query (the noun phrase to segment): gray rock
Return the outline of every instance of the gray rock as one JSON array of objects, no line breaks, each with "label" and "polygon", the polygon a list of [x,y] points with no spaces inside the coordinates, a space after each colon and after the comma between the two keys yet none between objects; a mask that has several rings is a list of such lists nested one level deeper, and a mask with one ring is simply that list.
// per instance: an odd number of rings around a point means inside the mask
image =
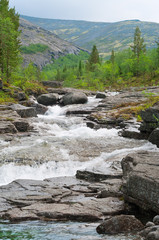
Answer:
[{"label": "gray rock", "polygon": [[10,106],[11,109],[15,111],[23,118],[36,117],[37,115],[35,109],[31,107],[26,107],[22,105],[18,104],[14,104]]},{"label": "gray rock", "polygon": [[149,221],[149,222],[146,223],[146,227],[151,227],[155,225],[154,223]]},{"label": "gray rock", "polygon": [[9,133],[17,133],[17,129],[15,127],[12,122],[8,121],[0,121],[0,134]]},{"label": "gray rock", "polygon": [[144,227],[142,223],[137,219],[136,220],[135,216],[129,215],[121,215],[119,216],[115,216],[105,221],[96,228],[98,229],[96,229],[99,234],[112,234],[125,233],[137,231],[141,231]]},{"label": "gray rock", "polygon": [[137,139],[147,139],[148,138],[148,134],[139,132],[137,131],[132,131],[124,129],[120,134],[122,137],[130,138]]},{"label": "gray rock", "polygon": [[159,177],[158,173],[159,169],[158,158],[158,152],[152,152],[140,151],[142,152],[137,152],[133,154],[130,154],[122,160],[122,165],[124,181],[123,190],[125,200],[129,202],[133,203],[145,210],[150,210],[159,213],[159,201],[158,203],[159,195]]},{"label": "gray rock", "polygon": [[56,94],[48,93],[50,94],[44,94],[40,95],[37,99],[38,103],[42,104],[46,106],[53,105],[57,104],[58,99],[58,95]]},{"label": "gray rock", "polygon": [[155,225],[159,225],[159,215],[158,215],[153,218],[153,222]]},{"label": "gray rock", "polygon": [[155,128],[157,129],[153,130],[148,139],[150,142],[157,145],[158,148],[159,146],[159,128]]},{"label": "gray rock", "polygon": [[103,92],[99,92],[96,94],[96,98],[106,99],[104,98],[106,98],[106,94]]},{"label": "gray rock", "polygon": [[25,132],[29,130],[30,128],[30,126],[28,122],[22,119],[23,120],[17,120],[13,121],[13,123],[16,128],[19,132]]},{"label": "gray rock", "polygon": [[83,179],[89,181],[96,181],[96,182],[109,179],[120,179],[122,178],[122,174],[118,172],[114,174],[115,173],[110,174],[106,174],[98,172],[94,172],[83,170],[85,171],[78,170],[76,174],[76,178],[79,179]]},{"label": "gray rock", "polygon": [[64,105],[79,104],[83,104],[87,102],[88,100],[87,96],[83,93],[81,92],[72,92],[65,94],[62,98],[62,102]]},{"label": "gray rock", "polygon": [[145,110],[146,111],[141,111],[140,114],[144,122],[153,123],[159,123],[159,111],[158,107],[152,107]]},{"label": "gray rock", "polygon": [[16,92],[15,94],[14,92],[14,97],[16,97],[19,101],[23,101],[27,99],[27,97],[25,93],[23,92]]},{"label": "gray rock", "polygon": [[45,86],[52,88],[58,88],[62,87],[62,83],[59,81],[44,81],[41,83]]}]

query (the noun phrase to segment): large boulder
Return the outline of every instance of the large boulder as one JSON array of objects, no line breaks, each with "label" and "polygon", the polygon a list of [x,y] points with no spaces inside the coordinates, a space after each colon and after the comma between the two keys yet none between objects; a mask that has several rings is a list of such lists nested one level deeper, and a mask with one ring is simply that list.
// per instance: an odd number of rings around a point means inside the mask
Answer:
[{"label": "large boulder", "polygon": [[140,112],[140,114],[142,118],[143,122],[140,127],[140,131],[142,132],[146,132],[151,133],[155,128],[159,127],[159,105],[157,102],[154,106],[145,110]]},{"label": "large boulder", "polygon": [[14,104],[10,106],[10,108],[18,113],[22,118],[35,117],[37,116],[35,109],[31,107],[26,107],[22,105],[18,104]]},{"label": "large boulder", "polygon": [[37,99],[38,103],[42,104],[46,106],[53,105],[57,104],[58,98],[59,98],[57,94],[47,93],[49,94],[44,94],[40,95]]},{"label": "large boulder", "polygon": [[65,94],[62,99],[62,103],[65,105],[78,104],[83,104],[87,102],[88,100],[87,96],[85,96],[87,95],[81,92],[71,92],[66,94]]},{"label": "large boulder", "polygon": [[157,213],[159,213],[159,174],[158,176],[159,168],[158,160],[159,156],[159,152],[138,151],[140,152],[133,153],[126,156],[122,161],[123,176],[124,182],[122,192],[123,190],[125,200],[134,204],[147,211],[153,211]]},{"label": "large boulder", "polygon": [[156,144],[159,149],[159,128],[157,128],[154,130],[153,131],[150,135],[148,139],[151,143]]},{"label": "large boulder", "polygon": [[99,234],[111,234],[126,233],[134,231],[138,231],[143,229],[144,227],[142,223],[132,215],[118,215],[120,216],[115,216],[105,221],[96,228],[98,229],[96,229]]}]

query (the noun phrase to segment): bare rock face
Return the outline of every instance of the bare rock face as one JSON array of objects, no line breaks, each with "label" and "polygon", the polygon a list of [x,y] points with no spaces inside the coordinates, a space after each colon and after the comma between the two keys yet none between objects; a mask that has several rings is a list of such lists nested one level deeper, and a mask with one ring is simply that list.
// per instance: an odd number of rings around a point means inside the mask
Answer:
[{"label": "bare rock face", "polygon": [[96,228],[98,229],[96,229],[99,234],[110,234],[125,233],[137,231],[142,230],[144,227],[142,223],[137,219],[136,220],[135,216],[129,215],[118,215],[120,216],[115,216],[105,221]]},{"label": "bare rock face", "polygon": [[72,220],[88,222],[92,222],[101,220],[107,216],[113,215],[120,214],[124,211],[124,202],[116,197],[97,198],[98,192],[106,187],[108,183],[92,183],[85,181],[76,179],[75,177],[60,177],[56,178],[46,179],[42,181],[30,180],[17,180],[5,186],[0,186],[0,217],[11,220],[12,222],[16,221],[33,220],[39,219],[40,220],[63,220],[68,221]]},{"label": "bare rock face", "polygon": [[137,152],[133,154],[130,154],[122,160],[122,165],[124,182],[123,189],[124,197],[127,201],[135,204],[142,208],[142,209],[154,211],[154,212],[159,213],[159,176],[158,174],[159,170],[159,166],[158,161],[159,153],[157,152],[152,152],[140,151],[142,152]]}]

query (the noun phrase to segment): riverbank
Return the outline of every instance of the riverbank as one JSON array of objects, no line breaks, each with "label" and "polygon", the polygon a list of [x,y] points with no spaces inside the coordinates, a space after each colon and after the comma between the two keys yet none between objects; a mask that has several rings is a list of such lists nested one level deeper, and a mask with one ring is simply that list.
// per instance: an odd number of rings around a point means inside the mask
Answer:
[{"label": "riverbank", "polygon": [[[53,176],[56,170],[63,169],[62,178],[57,173],[58,178],[51,178],[39,176],[39,180],[17,180],[7,185],[0,186],[1,197],[0,199],[1,203],[0,216],[11,221],[36,220],[64,220],[100,222],[108,218],[113,215],[128,214],[132,213],[132,208],[128,208],[123,199],[137,205],[143,209],[143,207],[136,202],[132,201],[132,191],[128,193],[130,179],[132,175],[137,168],[141,169],[143,165],[142,161],[137,162],[135,156],[133,161],[129,161],[132,157],[125,157],[130,153],[137,155],[140,150],[144,151],[146,158],[147,168],[152,165],[153,160],[152,157],[157,158],[159,152],[156,146],[147,142],[148,134],[139,130],[140,122],[136,122],[134,111],[129,112],[130,108],[145,104],[148,95],[154,93],[157,98],[159,91],[158,87],[154,87],[140,92],[135,90],[111,94],[105,93],[104,99],[91,98],[86,104],[64,106],[48,107],[41,106],[41,109],[48,109],[47,115],[31,116],[25,119],[32,128],[29,128],[25,131],[6,132],[1,134],[1,171],[6,169],[14,165],[15,169],[25,166],[26,171],[33,167],[37,173],[40,166],[48,164],[46,168],[50,168],[50,172]],[[1,108],[2,121],[0,121],[0,127],[3,122],[14,124],[15,127],[14,121],[5,116],[5,111],[9,111],[16,119],[20,106],[17,105],[14,112],[12,104],[7,109]],[[124,176],[124,196],[122,188],[123,184],[122,171],[120,163],[123,158],[125,158],[125,166],[129,169]],[[151,175],[152,182],[156,187],[158,180],[152,170]],[[154,200],[158,198],[158,192],[155,191],[155,198],[150,199],[148,206],[154,206]],[[49,92],[55,93],[61,95],[61,89],[49,89]],[[37,113],[35,108],[40,104],[33,101],[31,108]],[[158,213],[157,208],[150,207],[146,209]],[[129,132],[129,138],[123,138],[123,132]],[[153,168],[157,171],[158,166],[157,161]],[[18,117],[23,122],[23,113]],[[73,176],[77,169],[81,171],[77,171],[76,178]],[[129,119],[124,115],[129,113]],[[31,107],[25,107],[25,111]],[[142,169],[145,175],[145,168]],[[142,171],[138,170],[137,175]],[[26,101],[22,103],[26,105]],[[143,195],[138,198],[143,198]],[[148,171],[147,176],[150,175]]]}]

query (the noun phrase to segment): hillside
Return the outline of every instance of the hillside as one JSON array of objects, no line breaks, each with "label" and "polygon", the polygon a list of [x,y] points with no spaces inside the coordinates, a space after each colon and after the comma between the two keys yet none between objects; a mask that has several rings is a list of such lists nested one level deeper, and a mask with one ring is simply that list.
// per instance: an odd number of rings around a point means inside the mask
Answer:
[{"label": "hillside", "polygon": [[69,20],[65,20],[47,19],[30,17],[26,16],[22,16],[22,17],[39,26],[51,31],[56,34],[61,38],[81,47],[90,50],[93,44],[96,44],[100,53],[103,53],[103,55],[108,55],[114,47],[115,52],[116,51],[122,50],[130,46],[133,40],[134,33],[136,26],[139,26],[145,41],[147,48],[155,47],[155,40],[157,40],[159,36],[159,24],[151,22],[145,22],[137,20],[131,20],[112,23],[96,22],[81,21]]},{"label": "hillside", "polygon": [[21,49],[24,59],[24,65],[26,65],[31,61],[41,68],[47,64],[52,62],[53,59],[57,59],[58,57],[73,53],[73,54],[77,54],[79,53],[81,49],[73,45],[66,41],[61,39],[51,32],[35,25],[24,19],[20,18],[21,41],[22,45]]}]

